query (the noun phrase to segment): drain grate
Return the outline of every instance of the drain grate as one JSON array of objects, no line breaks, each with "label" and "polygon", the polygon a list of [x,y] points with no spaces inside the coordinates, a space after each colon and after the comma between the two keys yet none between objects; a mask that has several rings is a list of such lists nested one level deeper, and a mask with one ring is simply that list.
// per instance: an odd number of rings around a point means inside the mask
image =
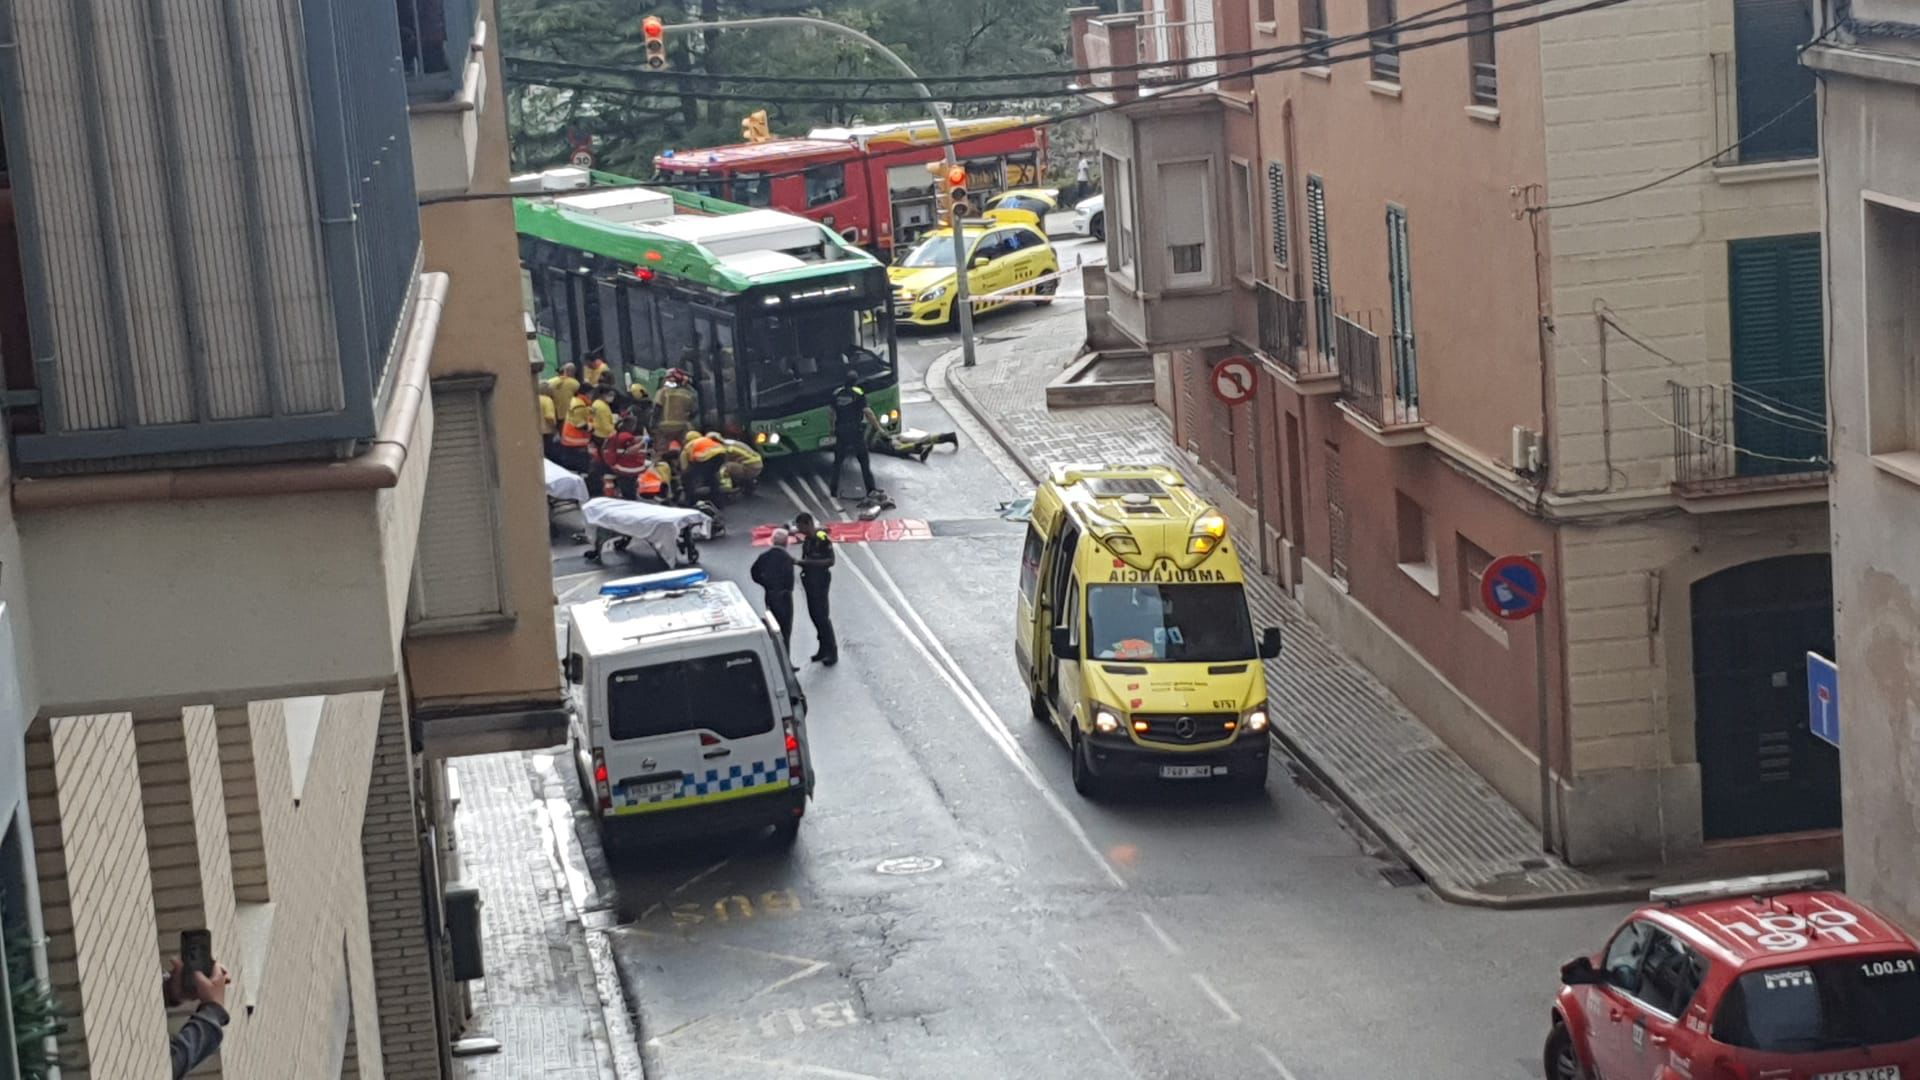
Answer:
[{"label": "drain grate", "polygon": [[1394,866],[1380,869],[1379,874],[1382,880],[1387,884],[1395,888],[1404,888],[1416,886],[1423,883],[1423,879],[1417,871],[1409,867],[1403,866]]}]

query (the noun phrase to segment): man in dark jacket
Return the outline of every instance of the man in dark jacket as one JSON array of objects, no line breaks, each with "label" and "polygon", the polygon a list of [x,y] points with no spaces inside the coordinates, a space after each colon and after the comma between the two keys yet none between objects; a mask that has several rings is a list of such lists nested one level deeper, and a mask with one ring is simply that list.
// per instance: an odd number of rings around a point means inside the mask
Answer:
[{"label": "man in dark jacket", "polygon": [[794,616],[795,564],[787,549],[791,534],[784,528],[775,528],[771,535],[771,547],[753,562],[750,572],[751,579],[763,589],[765,608],[775,619],[781,631],[783,652],[791,667],[791,638]]},{"label": "man in dark jacket", "polygon": [[829,594],[832,568],[836,562],[833,543],[829,534],[817,526],[811,514],[801,513],[795,518],[794,529],[801,537],[801,551],[798,563],[801,568],[801,584],[806,597],[809,617],[816,632],[817,650],[810,660],[829,666],[837,665],[837,640],[830,617]]},{"label": "man in dark jacket", "polygon": [[219,1051],[229,1017],[224,1007],[224,992],[231,979],[224,966],[215,963],[211,977],[196,971],[187,971],[177,957],[163,983],[163,997],[169,1009],[194,999],[200,1003],[192,1015],[170,1041],[172,1078],[179,1080]]}]

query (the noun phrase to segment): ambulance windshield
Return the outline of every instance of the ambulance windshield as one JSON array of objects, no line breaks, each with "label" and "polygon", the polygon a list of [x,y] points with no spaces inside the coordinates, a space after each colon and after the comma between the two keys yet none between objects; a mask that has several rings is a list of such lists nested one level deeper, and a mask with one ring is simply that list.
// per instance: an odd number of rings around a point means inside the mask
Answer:
[{"label": "ambulance windshield", "polygon": [[1105,660],[1191,662],[1250,661],[1256,654],[1243,588],[1237,584],[1139,584],[1097,584],[1088,589],[1089,656]]}]

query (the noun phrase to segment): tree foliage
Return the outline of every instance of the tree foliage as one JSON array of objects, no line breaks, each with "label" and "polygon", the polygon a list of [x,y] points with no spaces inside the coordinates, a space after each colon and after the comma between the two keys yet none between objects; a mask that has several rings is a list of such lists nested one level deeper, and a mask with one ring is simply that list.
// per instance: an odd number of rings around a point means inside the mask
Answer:
[{"label": "tree foliage", "polygon": [[[921,106],[860,104],[862,96],[904,97],[902,86],[842,87],[781,83],[723,84],[714,75],[890,77],[898,73],[857,43],[808,30],[742,29],[668,36],[675,70],[690,73],[680,87],[758,95],[765,103],[699,100],[674,93],[674,83],[595,74],[562,81],[578,85],[644,87],[649,93],[607,93],[509,83],[509,113],[516,169],[533,169],[564,162],[579,141],[588,137],[600,168],[646,176],[658,151],[738,143],[741,118],[758,107],[766,107],[774,134],[800,134],[815,126],[924,117]],[[923,76],[1057,70],[1071,65],[1064,5],[1058,0],[679,0],[499,0],[502,45],[507,55],[643,70],[642,19],[649,14],[673,22],[722,20],[772,14],[810,14],[854,27],[885,43]],[[1060,86],[1060,81],[1011,84],[1005,108],[970,106],[963,113],[1030,111],[1039,103],[1022,99],[1021,92]],[[785,97],[845,97],[845,104],[799,103]],[[975,93],[991,91],[993,83],[968,88]]]}]

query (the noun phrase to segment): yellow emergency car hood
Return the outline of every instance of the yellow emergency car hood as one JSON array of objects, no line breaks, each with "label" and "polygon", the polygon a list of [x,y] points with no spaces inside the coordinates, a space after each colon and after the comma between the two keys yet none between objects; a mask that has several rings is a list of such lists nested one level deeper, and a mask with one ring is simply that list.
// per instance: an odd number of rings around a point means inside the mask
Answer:
[{"label": "yellow emergency car hood", "polygon": [[888,269],[889,280],[896,289],[903,289],[915,297],[939,285],[952,283],[957,275],[951,267],[933,267],[913,268],[894,266]]},{"label": "yellow emergency car hood", "polygon": [[1129,714],[1202,713],[1243,712],[1265,700],[1264,672],[1258,659],[1220,663],[1155,662],[1139,663],[1111,660],[1090,660],[1086,663],[1092,688],[1099,702]]}]

